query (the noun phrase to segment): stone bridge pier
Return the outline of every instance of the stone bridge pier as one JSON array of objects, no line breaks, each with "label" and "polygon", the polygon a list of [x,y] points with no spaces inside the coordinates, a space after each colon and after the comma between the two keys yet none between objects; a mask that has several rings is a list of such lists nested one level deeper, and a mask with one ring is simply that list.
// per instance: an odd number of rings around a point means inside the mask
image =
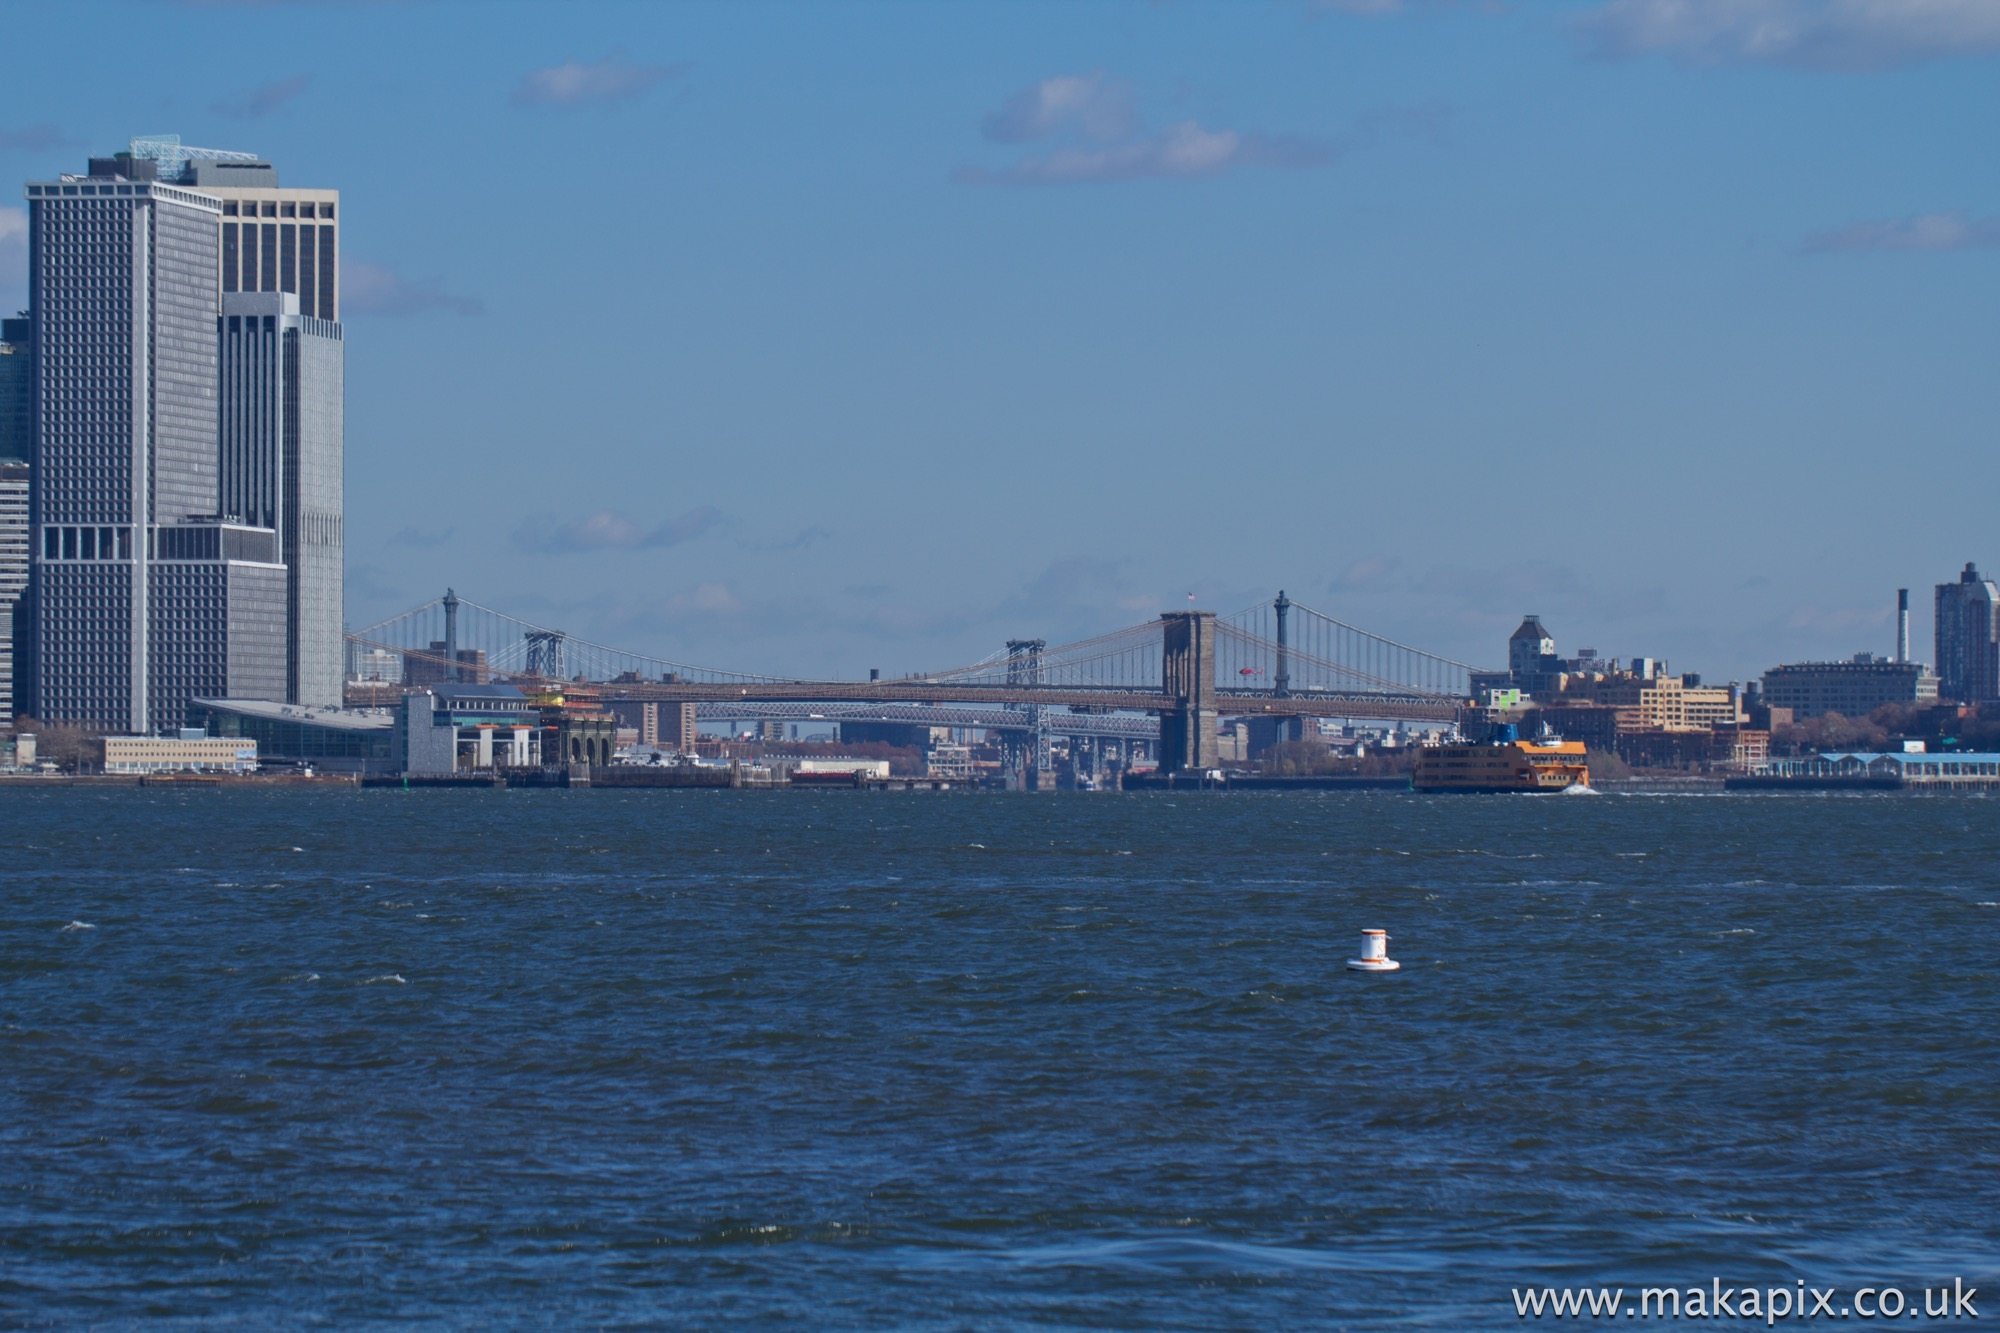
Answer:
[{"label": "stone bridge pier", "polygon": [[1163,612],[1164,647],[1163,672],[1164,693],[1177,700],[1177,707],[1161,713],[1159,765],[1161,773],[1213,769],[1219,762],[1217,736],[1218,713],[1215,675],[1216,615],[1212,611]]}]

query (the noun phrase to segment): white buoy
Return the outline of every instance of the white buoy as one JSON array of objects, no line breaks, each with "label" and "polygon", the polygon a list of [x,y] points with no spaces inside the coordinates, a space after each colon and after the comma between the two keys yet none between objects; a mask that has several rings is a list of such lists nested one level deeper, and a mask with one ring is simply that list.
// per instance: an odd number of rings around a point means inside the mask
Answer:
[{"label": "white buoy", "polygon": [[1367,929],[1362,932],[1362,958],[1350,959],[1347,965],[1349,969],[1367,972],[1389,972],[1399,970],[1400,963],[1388,957],[1386,951],[1387,934],[1383,929]]}]

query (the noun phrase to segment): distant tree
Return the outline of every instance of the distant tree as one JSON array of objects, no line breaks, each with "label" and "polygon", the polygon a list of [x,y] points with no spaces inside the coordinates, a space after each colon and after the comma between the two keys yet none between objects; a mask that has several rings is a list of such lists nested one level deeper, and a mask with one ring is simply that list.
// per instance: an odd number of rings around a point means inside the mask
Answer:
[{"label": "distant tree", "polygon": [[1890,740],[1920,739],[1934,732],[1931,706],[1908,702],[1884,704],[1869,714],[1867,720],[1882,729]]},{"label": "distant tree", "polygon": [[16,718],[12,729],[15,735],[31,734],[36,736],[36,755],[38,761],[52,761],[67,771],[75,771],[80,761],[85,742],[102,734],[101,729],[85,725],[62,723],[41,723],[31,717],[23,715]]},{"label": "distant tree", "polygon": [[1275,744],[1264,752],[1258,762],[1258,771],[1272,776],[1389,776],[1409,772],[1415,764],[1415,747],[1374,748],[1357,758],[1338,756],[1324,741],[1306,740]]},{"label": "distant tree", "polygon": [[1633,777],[1634,770],[1614,751],[1598,749],[1587,749],[1586,761],[1593,781]]},{"label": "distant tree", "polygon": [[1773,744],[1789,753],[1879,750],[1888,744],[1889,730],[1871,718],[1851,719],[1837,712],[1829,712],[1775,730]]},{"label": "distant tree", "polygon": [[1336,761],[1329,746],[1318,740],[1284,741],[1273,745],[1260,756],[1259,765],[1263,773],[1275,776],[1309,776],[1332,771]]}]

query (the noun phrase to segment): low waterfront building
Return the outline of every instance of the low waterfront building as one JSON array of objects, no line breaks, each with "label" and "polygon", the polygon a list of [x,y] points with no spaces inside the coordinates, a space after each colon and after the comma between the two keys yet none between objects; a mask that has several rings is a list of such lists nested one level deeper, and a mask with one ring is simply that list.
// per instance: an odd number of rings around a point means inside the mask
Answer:
[{"label": "low waterfront building", "polygon": [[1852,752],[1819,754],[1796,758],[1773,759],[1752,768],[1752,777],[1773,783],[1792,782],[1803,787],[1817,785],[1874,785],[1903,787],[1917,790],[1986,789],[2000,787],[2000,752],[1927,753],[1919,749],[1902,752]]},{"label": "low waterfront building", "polygon": [[938,743],[932,745],[926,754],[926,775],[931,777],[961,780],[970,780],[974,775],[974,763],[970,746],[954,743]]},{"label": "low waterfront building", "polygon": [[840,757],[836,758],[805,758],[789,761],[787,765],[792,772],[808,774],[857,774],[867,777],[885,779],[890,776],[890,761]]},{"label": "low waterfront building", "polygon": [[602,767],[610,765],[618,742],[619,717],[606,707],[599,691],[578,685],[557,683],[538,693],[533,700],[542,730],[539,762],[551,766],[566,764]]},{"label": "low waterfront building", "polygon": [[151,774],[185,772],[251,773],[258,768],[258,748],[253,740],[206,737],[169,738],[142,736],[104,736],[85,740],[83,754],[85,764],[107,774]]},{"label": "low waterfront building", "polygon": [[386,708],[355,709],[311,708],[261,700],[195,698],[188,707],[187,726],[214,738],[254,740],[262,762],[368,775],[385,774],[403,771],[393,752],[394,713]]},{"label": "low waterfront building", "polygon": [[561,762],[550,752],[542,734],[544,717],[536,702],[512,685],[437,683],[430,692],[435,701],[432,725],[452,728],[455,739],[455,766],[459,769],[492,769],[498,767],[539,767],[545,762]]},{"label": "low waterfront building", "polygon": [[1790,709],[1793,718],[1804,719],[1835,712],[1847,717],[1863,717],[1888,704],[1932,705],[1939,700],[1940,682],[1924,663],[1891,661],[1862,652],[1847,662],[1813,662],[1781,665],[1764,673],[1762,699],[1765,707]]}]

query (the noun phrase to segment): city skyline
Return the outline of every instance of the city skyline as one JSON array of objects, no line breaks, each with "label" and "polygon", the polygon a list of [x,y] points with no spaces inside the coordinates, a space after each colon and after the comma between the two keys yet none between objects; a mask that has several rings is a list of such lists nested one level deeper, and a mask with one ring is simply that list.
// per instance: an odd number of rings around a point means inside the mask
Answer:
[{"label": "city skyline", "polygon": [[[301,12],[130,8],[133,52],[109,52],[102,81],[66,87],[25,57],[81,38],[62,11],[19,14],[0,109],[0,164],[37,180],[156,128],[278,161],[288,179],[339,182],[350,204],[345,321],[364,331],[349,347],[350,625],[369,624],[454,586],[574,633],[719,665],[844,675],[962,663],[1024,634],[1063,642],[1186,603],[1230,611],[1279,587],[1376,631],[1488,667],[1525,609],[1568,644],[1663,657],[1710,680],[1750,679],[1776,663],[1892,650],[1896,587],[1926,588],[1997,559],[1970,525],[1934,522],[1891,543],[1851,539],[1898,518],[1898,489],[1991,485],[1989,360],[1994,187],[1972,173],[1997,42],[1975,24],[1822,26],[1758,54],[1717,26],[1702,41],[1620,22],[1648,6],[1584,3],[1502,13],[1457,6],[1095,6],[1056,31],[1004,10],[766,9],[768,33],[728,10],[516,12],[440,64],[467,12],[447,5],[350,14],[323,33]],[[270,72],[190,93],[138,58],[164,26],[216,50],[222,67]],[[23,306],[21,233],[0,213],[0,301]],[[335,72],[365,43],[366,81]],[[1912,639],[1932,642],[1921,596]]]}]

